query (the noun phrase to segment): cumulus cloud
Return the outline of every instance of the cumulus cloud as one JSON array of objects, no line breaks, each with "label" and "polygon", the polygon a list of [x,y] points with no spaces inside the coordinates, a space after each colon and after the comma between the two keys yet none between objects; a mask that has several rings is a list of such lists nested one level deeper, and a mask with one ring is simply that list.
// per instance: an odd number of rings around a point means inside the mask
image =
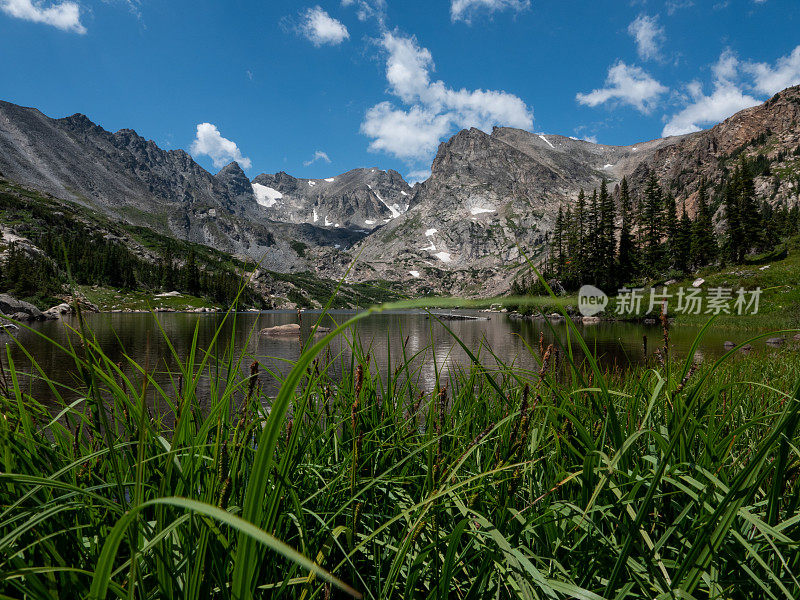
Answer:
[{"label": "cumulus cloud", "polygon": [[407,108],[398,108],[388,101],[382,102],[368,110],[361,131],[372,139],[370,150],[387,152],[401,159],[412,161],[427,158],[436,148],[440,140],[454,129],[474,127],[488,131],[494,124],[530,129],[533,125],[533,113],[520,98],[504,91],[453,89],[440,80],[432,81],[430,75],[434,68],[433,58],[429,50],[420,46],[415,38],[387,32],[381,38],[381,45],[387,54],[386,75],[390,93],[397,97]]},{"label": "cumulus cloud", "polygon": [[620,102],[631,106],[644,113],[650,112],[654,108],[659,98],[669,90],[640,67],[627,65],[624,61],[619,61],[609,69],[604,88],[596,89],[588,93],[578,93],[575,98],[581,104],[593,107],[609,102]]},{"label": "cumulus cloud", "polygon": [[635,40],[638,54],[642,59],[647,60],[659,58],[661,46],[665,40],[664,28],[659,25],[657,16],[640,15],[628,26],[628,32]]},{"label": "cumulus cloud", "polygon": [[451,0],[451,18],[453,22],[460,21],[470,24],[475,16],[481,13],[492,13],[496,11],[507,10],[512,10],[518,12],[530,8],[530,0]]},{"label": "cumulus cloud", "polygon": [[788,87],[800,84],[800,46],[797,46],[790,55],[779,58],[773,66],[763,63],[757,63],[749,62],[744,64],[744,70],[753,77],[756,90],[766,94],[772,95]]},{"label": "cumulus cloud", "polygon": [[302,34],[316,46],[329,45],[337,45],[349,38],[349,33],[345,25],[331,16],[319,6],[315,6],[306,10],[302,15],[303,20],[300,27]]},{"label": "cumulus cloud", "polygon": [[69,1],[48,5],[30,0],[0,0],[0,9],[9,16],[29,21],[53,26],[64,31],[85,34],[87,30],[80,21],[80,8],[77,3]]},{"label": "cumulus cloud", "polygon": [[744,92],[737,80],[740,64],[736,56],[727,49],[712,68],[714,78],[712,92],[708,95],[704,94],[702,86],[698,81],[691,82],[687,87],[689,102],[682,110],[670,118],[663,129],[663,136],[679,135],[699,131],[704,126],[719,122],[739,111],[759,104],[761,101]]},{"label": "cumulus cloud", "polygon": [[318,161],[322,161],[329,164],[331,163],[331,160],[326,152],[320,150],[316,150],[312,158],[307,161],[304,161],[304,166],[309,166],[314,163]]},{"label": "cumulus cloud", "polygon": [[450,117],[420,106],[414,106],[408,110],[396,109],[388,102],[382,102],[368,110],[361,128],[362,133],[372,139],[368,149],[375,151],[383,151],[405,160],[417,160],[426,158],[436,149],[440,141],[451,129]]},{"label": "cumulus cloud", "polygon": [[216,126],[210,123],[199,123],[197,127],[196,139],[192,143],[190,150],[193,155],[206,155],[210,157],[215,168],[222,168],[234,160],[244,169],[250,169],[252,164],[250,159],[242,155],[236,143],[222,136]]}]

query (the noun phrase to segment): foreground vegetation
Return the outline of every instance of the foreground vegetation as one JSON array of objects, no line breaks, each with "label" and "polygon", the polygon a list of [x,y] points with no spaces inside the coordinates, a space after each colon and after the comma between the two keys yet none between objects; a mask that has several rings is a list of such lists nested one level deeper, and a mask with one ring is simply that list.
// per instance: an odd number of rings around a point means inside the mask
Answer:
[{"label": "foreground vegetation", "polygon": [[[797,427],[800,404],[800,356],[795,345],[764,356],[732,351],[716,363],[699,365],[670,356],[668,336],[654,363],[623,372],[602,372],[592,360],[579,366],[563,348],[531,348],[541,367],[531,372],[501,364],[485,351],[463,370],[437,375],[432,390],[421,374],[437,360],[428,354],[392,356],[387,374],[378,373],[370,349],[353,346],[346,356],[330,356],[325,349],[337,330],[311,341],[287,375],[266,373],[232,347],[193,348],[170,378],[134,361],[117,364],[106,357],[88,332],[76,332],[74,344],[62,350],[76,365],[75,389],[51,388],[59,406],[44,406],[25,393],[25,376],[6,358],[2,375],[0,437],[0,596],[15,598],[322,598],[350,596],[372,598],[797,598],[800,594],[800,438]],[[270,399],[261,392],[260,378],[273,375],[284,380],[278,396]]]}]

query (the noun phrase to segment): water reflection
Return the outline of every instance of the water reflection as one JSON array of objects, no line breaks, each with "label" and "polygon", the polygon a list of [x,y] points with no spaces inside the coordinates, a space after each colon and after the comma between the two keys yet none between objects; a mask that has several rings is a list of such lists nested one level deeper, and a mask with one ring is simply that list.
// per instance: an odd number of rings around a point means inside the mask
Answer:
[{"label": "water reflection", "polygon": [[[351,341],[356,335],[367,353],[371,354],[371,364],[383,377],[405,357],[415,357],[409,371],[423,390],[433,388],[438,377],[446,377],[453,369],[469,365],[471,361],[462,344],[489,366],[496,366],[498,362],[534,372],[540,368],[536,358],[540,344],[556,343],[566,350],[569,341],[575,357],[581,356],[581,350],[564,323],[513,319],[504,314],[457,311],[482,320],[450,320],[440,323],[423,312],[394,312],[370,316],[330,345],[331,371],[336,378],[351,361]],[[274,337],[258,334],[262,328],[298,322],[294,311],[272,311],[261,313],[240,313],[225,320],[221,314],[167,313],[148,314],[108,313],[87,315],[86,322],[101,348],[116,363],[125,363],[128,355],[150,371],[158,372],[156,379],[163,385],[172,385],[166,372],[175,370],[176,360],[186,362],[196,330],[199,348],[208,348],[221,322],[222,326],[212,352],[213,360],[221,359],[228,351],[247,354],[241,365],[244,373],[253,359],[262,364],[262,384],[267,394],[274,394],[280,384],[280,379],[298,358],[320,313],[309,311],[302,314],[300,334],[296,336]],[[22,346],[35,358],[43,372],[67,389],[65,398],[75,398],[77,383],[74,367],[64,353],[42,336],[64,345],[68,344],[72,329],[78,326],[76,319],[69,318],[35,324],[35,332],[20,330],[16,334],[19,344],[11,342],[11,356],[17,366],[27,371],[32,370]],[[590,350],[604,366],[623,368],[642,361],[662,344],[660,327],[603,322],[596,325],[578,327]],[[698,331],[694,328],[674,327],[671,333],[671,352],[684,357]],[[736,335],[711,331],[707,336],[701,350],[704,355],[722,354],[727,339],[739,343],[745,334]],[[47,386],[31,377],[24,385],[34,397],[46,399],[52,396]],[[330,327],[343,322],[355,313],[347,311],[334,311],[324,317],[322,325]],[[648,338],[648,348],[643,347],[643,337]]]}]

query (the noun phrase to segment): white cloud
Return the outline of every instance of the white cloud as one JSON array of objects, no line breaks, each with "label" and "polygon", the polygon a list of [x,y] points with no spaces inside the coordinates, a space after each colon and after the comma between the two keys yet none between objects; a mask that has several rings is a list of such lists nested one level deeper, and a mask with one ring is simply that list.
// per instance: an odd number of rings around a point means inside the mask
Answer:
[{"label": "white cloud", "polygon": [[252,164],[250,159],[242,155],[236,143],[221,136],[216,126],[210,123],[199,123],[197,127],[196,138],[189,149],[193,155],[206,155],[210,157],[215,168],[222,168],[234,160],[244,169],[250,169]]},{"label": "white cloud", "polygon": [[788,87],[800,84],[800,46],[797,46],[790,55],[779,58],[774,67],[764,63],[753,63],[749,62],[744,64],[744,70],[753,76],[756,90],[766,94],[772,95]]},{"label": "white cloud", "polygon": [[530,8],[530,0],[451,0],[451,17],[452,21],[461,21],[470,24],[475,16],[481,13],[492,13],[496,11],[507,10],[512,10],[518,12]]},{"label": "white cloud", "polygon": [[628,32],[635,40],[638,54],[642,59],[647,60],[659,58],[661,46],[665,40],[664,28],[659,25],[657,16],[653,17],[645,15],[640,15],[628,26]]},{"label": "white cloud", "polygon": [[701,130],[702,127],[722,121],[740,110],[760,104],[759,100],[745,93],[737,82],[739,62],[736,56],[727,49],[712,68],[714,76],[713,89],[711,95],[705,95],[700,82],[694,81],[687,86],[690,102],[685,108],[670,118],[663,130],[663,136],[680,135]]},{"label": "white cloud", "polygon": [[42,2],[35,2],[31,0],[0,0],[0,10],[13,17],[37,23],[41,23],[53,26],[64,31],[85,34],[87,30],[80,21],[80,8],[77,3],[69,1],[45,6]]},{"label": "white cloud", "polygon": [[303,21],[299,29],[308,40],[318,47],[326,44],[337,45],[349,38],[349,33],[344,24],[332,17],[324,10],[319,5],[306,10],[302,15]]},{"label": "white cloud", "polygon": [[322,161],[329,164],[331,163],[331,160],[326,152],[320,150],[316,150],[314,154],[313,158],[303,162],[304,166],[309,166],[314,163],[321,160]]},{"label": "white cloud", "polygon": [[407,111],[393,108],[390,102],[382,102],[368,110],[361,128],[362,133],[373,139],[368,148],[373,151],[383,151],[405,160],[423,160],[435,151],[440,141],[451,129],[450,117],[420,106],[414,106]]},{"label": "white cloud", "polygon": [[609,69],[604,88],[596,89],[587,94],[579,93],[576,96],[577,101],[582,104],[594,107],[610,101],[618,101],[632,106],[641,112],[646,113],[652,110],[660,96],[669,90],[638,66],[629,66],[620,60]]},{"label": "white cloud", "polygon": [[389,102],[382,102],[368,110],[360,131],[372,139],[370,150],[384,151],[406,160],[422,160],[433,152],[441,139],[455,128],[474,127],[488,131],[494,124],[530,129],[533,125],[533,113],[519,97],[502,91],[453,89],[441,81],[431,81],[430,74],[434,69],[433,59],[428,49],[419,46],[415,38],[387,32],[382,36],[381,43],[387,53],[386,74],[390,92],[407,105],[408,109],[398,109]]},{"label": "white cloud", "polygon": [[362,21],[366,21],[372,18],[376,19],[380,26],[383,27],[386,16],[386,0],[341,0],[342,7],[348,7],[355,6],[357,17]]}]

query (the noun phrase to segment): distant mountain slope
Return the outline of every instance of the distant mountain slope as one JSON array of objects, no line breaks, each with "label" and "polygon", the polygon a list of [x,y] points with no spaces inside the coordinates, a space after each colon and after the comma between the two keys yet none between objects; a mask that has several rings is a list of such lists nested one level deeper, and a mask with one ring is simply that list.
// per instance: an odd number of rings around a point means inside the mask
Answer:
[{"label": "distant mountain slope", "polygon": [[360,253],[361,263],[354,276],[406,281],[411,290],[481,295],[504,293],[518,268],[525,265],[519,251],[536,260],[546,252],[545,235],[552,230],[559,207],[573,207],[581,188],[589,194],[605,180],[611,191],[626,176],[637,195],[653,172],[662,186],[676,196],[679,208],[684,199],[692,215],[699,178],[706,177],[713,189],[743,153],[766,164],[764,174],[756,178],[758,200],[791,205],[800,201],[800,86],[784,90],[760,106],[744,110],[709,130],[621,147],[601,145],[555,135],[543,135],[510,128],[495,128],[491,135],[475,129],[461,131],[439,147],[430,178],[417,188],[410,210],[357,244],[351,254]]},{"label": "distant mountain slope", "polygon": [[286,272],[313,270],[332,279],[342,277],[357,255],[358,264],[347,276],[358,281],[381,279],[404,283],[410,293],[451,293],[486,295],[504,292],[526,257],[542,257],[559,207],[573,206],[581,188],[589,194],[605,180],[611,190],[626,176],[636,194],[652,172],[692,213],[698,181],[704,176],[714,188],[742,154],[756,158],[765,167],[755,181],[760,201],[797,203],[800,182],[800,86],[779,93],[763,105],[742,111],[707,131],[624,146],[601,145],[557,135],[544,135],[511,128],[495,128],[490,135],[477,129],[464,130],[440,145],[428,180],[411,188],[397,172],[358,168],[326,179],[299,179],[285,173],[260,174],[251,183],[236,162],[212,176],[181,150],[165,151],[128,129],[110,133],[80,115],[52,120],[36,110],[0,102],[0,173],[8,179],[93,207],[126,222],[145,225],[171,235],[263,261],[265,268]]},{"label": "distant mountain slope", "polygon": [[431,177],[417,188],[411,209],[362,241],[353,251],[361,253],[361,267],[356,274],[368,278],[405,279],[411,284],[432,280],[440,283],[441,288],[459,292],[490,294],[504,290],[517,265],[523,260],[520,252],[533,257],[542,249],[546,234],[552,229],[559,206],[572,205],[581,188],[590,191],[604,181],[615,182],[658,149],[674,143],[680,138],[648,142],[628,147],[605,146],[556,135],[542,135],[512,128],[495,128],[491,135],[476,129],[464,130],[440,146],[432,167]]},{"label": "distant mountain slope", "polygon": [[676,143],[661,147],[636,164],[634,169],[626,169],[634,186],[638,188],[651,172],[655,172],[661,184],[675,195],[679,205],[685,198],[689,210],[693,211],[699,179],[704,176],[713,188],[742,155],[752,158],[760,157],[770,165],[770,172],[757,178],[756,189],[760,199],[772,202],[796,202],[800,191],[800,160],[796,153],[800,145],[800,85],[782,91],[763,104],[743,110],[710,129],[685,136]]},{"label": "distant mountain slope", "polygon": [[273,175],[261,174],[252,181],[258,203],[263,207],[266,215],[273,220],[294,223],[306,223],[327,227],[340,227],[363,232],[371,231],[407,211],[413,190],[397,171],[361,168],[352,170],[338,176],[321,179],[299,179],[282,172]]},{"label": "distant mountain slope", "polygon": [[348,231],[288,223],[273,222],[257,203],[252,186],[238,164],[232,163],[215,175],[208,173],[183,150],[166,151],[127,128],[112,134],[80,114],[61,119],[52,119],[35,110],[0,101],[0,176],[61,198],[75,201],[126,222],[150,227],[181,239],[202,243],[221,250],[259,260],[268,268],[289,271],[313,269],[314,258],[303,256],[294,249],[297,242],[312,247],[344,248],[363,235]]}]

